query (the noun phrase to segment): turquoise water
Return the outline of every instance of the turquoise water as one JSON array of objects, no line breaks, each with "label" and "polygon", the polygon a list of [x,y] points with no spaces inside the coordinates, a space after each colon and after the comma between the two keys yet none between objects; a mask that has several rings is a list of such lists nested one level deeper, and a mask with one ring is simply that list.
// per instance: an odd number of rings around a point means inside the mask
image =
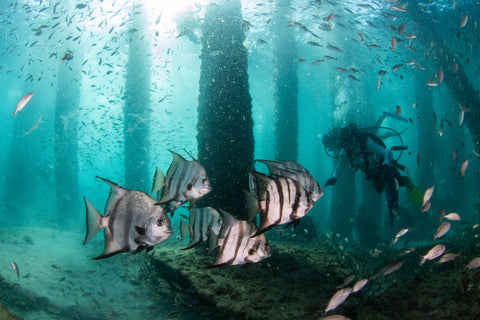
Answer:
[{"label": "turquoise water", "polygon": [[[2,160],[0,164],[1,228],[1,254],[2,304],[12,313],[25,319],[85,317],[161,318],[165,317],[194,318],[187,309],[179,311],[147,290],[140,275],[143,254],[132,256],[126,253],[101,261],[90,261],[103,250],[101,234],[86,246],[81,246],[86,231],[84,195],[100,210],[105,204],[110,188],[94,177],[105,177],[127,188],[149,192],[156,166],[166,173],[172,159],[169,150],[196,156],[202,153],[197,142],[202,67],[202,28],[209,1],[178,1],[168,6],[161,1],[89,1],[5,0],[0,3],[0,99],[4,116],[0,118]],[[248,64],[246,70],[253,123],[254,159],[295,160],[307,168],[322,187],[331,176],[334,162],[323,149],[322,138],[330,128],[354,122],[363,127],[372,127],[383,112],[398,114],[407,121],[388,118],[381,124],[399,132],[408,150],[394,153],[422,195],[429,186],[436,186],[427,212],[414,205],[403,187],[400,191],[400,215],[390,230],[384,194],[376,194],[362,172],[346,172],[335,187],[324,188],[325,193],[308,215],[318,238],[337,236],[368,251],[390,242],[401,228],[410,228],[409,242],[428,247],[439,224],[439,213],[457,212],[462,218],[461,224],[453,224],[447,236],[435,242],[449,241],[479,223],[479,144],[480,6],[475,1],[241,1],[242,28]],[[297,137],[292,157],[278,159],[277,152],[284,147],[276,138],[283,129]],[[298,101],[291,106],[297,119],[276,124],[281,94]],[[188,214],[182,207],[172,219],[173,237],[159,246],[178,246],[180,213]],[[35,95],[15,116],[11,115],[20,99],[31,91]],[[396,136],[383,140],[389,148],[403,143]],[[282,77],[296,84],[294,88],[275,85]],[[477,245],[464,258],[466,263],[479,254]],[[233,36],[217,39],[219,43],[234,44]],[[91,283],[104,281],[116,284],[98,286]],[[12,260],[18,265],[20,276],[12,269]],[[227,3],[218,2],[219,9],[232,5]],[[242,99],[233,92],[231,100]],[[465,173],[460,169],[469,160]],[[291,121],[299,125],[292,130]]]}]

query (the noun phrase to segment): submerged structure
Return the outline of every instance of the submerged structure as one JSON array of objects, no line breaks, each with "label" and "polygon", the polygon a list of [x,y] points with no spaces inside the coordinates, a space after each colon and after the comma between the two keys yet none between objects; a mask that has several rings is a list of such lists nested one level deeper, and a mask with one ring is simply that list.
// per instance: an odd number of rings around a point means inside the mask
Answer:
[{"label": "submerged structure", "polygon": [[223,209],[238,217],[246,218],[246,208],[245,201],[242,195],[243,190],[248,190],[248,173],[253,164],[254,141],[253,132],[253,122],[251,112],[251,98],[249,93],[247,52],[243,43],[245,39],[245,31],[242,17],[240,1],[224,1],[220,5],[212,4],[207,7],[205,14],[205,19],[202,29],[202,51],[200,57],[202,62],[200,74],[197,132],[197,137],[199,154],[198,161],[203,164],[209,175],[213,191],[199,202],[203,206],[211,206]]},{"label": "submerged structure", "polygon": [[[479,5],[471,1],[398,1],[222,0],[174,1],[116,0],[52,1],[0,0],[0,84],[3,115],[0,119],[0,144],[4,161],[0,161],[0,317],[28,319],[332,319],[480,319],[477,303],[480,293],[480,199],[480,72]],[[398,192],[398,215],[390,221],[386,194],[376,192],[366,168],[349,161],[354,156],[380,172],[393,163],[410,182],[396,178],[388,187]],[[323,141],[331,129],[351,124],[375,134],[376,150],[351,138],[331,155]],[[86,223],[96,231],[103,230],[110,246],[100,260],[93,260],[105,246],[101,237],[88,236],[88,246],[84,246]],[[351,155],[335,188],[329,181],[338,161],[344,155]],[[111,186],[122,185],[138,194],[127,199],[125,188],[113,193],[95,177],[105,177]],[[107,220],[96,213],[105,203]],[[140,202],[137,198],[148,199],[148,206]],[[114,226],[105,221],[122,222]]]},{"label": "submerged structure", "polygon": [[126,185],[130,188],[138,190],[148,190],[150,187],[150,156],[147,147],[150,141],[150,128],[149,124],[150,114],[149,108],[150,104],[151,60],[151,55],[148,43],[145,38],[137,35],[145,33],[144,21],[141,14],[131,12],[131,18],[130,33],[127,35],[129,44],[128,59],[126,66],[125,100],[123,109],[124,123],[123,133],[124,137],[125,175],[125,179]]}]

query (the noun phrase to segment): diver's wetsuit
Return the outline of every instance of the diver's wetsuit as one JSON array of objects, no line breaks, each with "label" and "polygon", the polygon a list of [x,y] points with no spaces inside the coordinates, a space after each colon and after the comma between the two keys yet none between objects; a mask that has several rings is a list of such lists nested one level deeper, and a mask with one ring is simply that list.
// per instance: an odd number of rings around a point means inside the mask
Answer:
[{"label": "diver's wetsuit", "polygon": [[379,193],[385,190],[388,209],[390,217],[390,224],[393,228],[393,220],[398,211],[398,190],[397,181],[399,186],[404,186],[409,178],[401,176],[396,166],[396,162],[393,158],[392,152],[385,145],[382,140],[375,135],[371,133],[363,131],[357,131],[351,145],[341,149],[339,157],[332,177],[334,180],[327,181],[327,185],[334,184],[341,173],[343,166],[349,166],[363,171],[366,175],[366,180],[371,180],[375,190]]}]

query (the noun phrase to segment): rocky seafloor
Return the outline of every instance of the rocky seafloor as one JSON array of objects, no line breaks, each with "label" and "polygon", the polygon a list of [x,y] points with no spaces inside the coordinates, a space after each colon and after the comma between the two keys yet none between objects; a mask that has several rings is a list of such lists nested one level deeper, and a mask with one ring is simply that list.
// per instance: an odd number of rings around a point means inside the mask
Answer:
[{"label": "rocky seafloor", "polygon": [[[269,233],[272,256],[258,264],[207,268],[215,259],[215,253],[209,253],[204,243],[190,250],[179,250],[188,245],[174,239],[156,247],[152,252],[133,255],[127,253],[99,261],[90,259],[93,255],[91,248],[83,247],[80,253],[67,251],[81,242],[80,235],[69,237],[75,240],[59,247],[51,254],[41,251],[52,238],[53,231],[48,231],[46,235],[36,229],[16,230],[2,233],[5,239],[0,242],[5,248],[16,248],[16,252],[10,250],[1,265],[0,286],[0,302],[9,312],[26,319],[92,319],[105,318],[128,319],[137,318],[178,320],[213,319],[317,319],[327,315],[340,314],[353,319],[480,319],[480,269],[466,270],[465,266],[472,258],[480,256],[479,240],[480,228],[473,228],[469,225],[455,230],[439,240],[421,242],[407,234],[394,245],[380,244],[375,248],[368,250],[339,237],[319,235],[316,241],[307,241],[289,237],[276,239]],[[343,287],[351,287],[360,279],[369,279],[367,285],[357,293],[352,293],[344,303],[334,310],[323,314],[330,299],[343,284],[346,278],[353,275],[355,279]],[[420,259],[437,243],[443,243],[449,252],[461,254],[455,260],[441,264],[436,260],[419,265]],[[20,268],[19,279],[10,264],[12,255]],[[5,310],[0,308],[0,319],[15,319]],[[32,235],[31,243],[22,243],[26,233]],[[96,245],[101,246],[101,238]]]},{"label": "rocky seafloor", "polygon": [[[170,247],[159,247],[146,259],[143,267],[144,279],[151,289],[167,298],[180,309],[189,309],[200,319],[315,319],[334,314],[341,314],[354,319],[480,319],[480,270],[466,270],[465,265],[480,252],[474,232],[469,231],[444,240],[448,252],[461,252],[456,260],[441,264],[436,261],[428,261],[420,267],[419,260],[434,244],[423,243],[407,254],[403,245],[395,247],[381,246],[374,250],[366,250],[342,241],[322,240],[316,243],[295,241],[271,241],[272,257],[262,262],[250,265],[219,267],[210,269],[205,268],[215,260],[214,254],[208,254],[205,247],[200,245],[193,249],[184,251]],[[351,287],[358,279],[369,278],[369,282],[361,291],[351,294],[345,302],[333,311],[323,313],[330,299],[349,275],[355,275],[355,279],[346,286]],[[399,269],[390,273],[385,269],[397,263],[404,261]]]}]

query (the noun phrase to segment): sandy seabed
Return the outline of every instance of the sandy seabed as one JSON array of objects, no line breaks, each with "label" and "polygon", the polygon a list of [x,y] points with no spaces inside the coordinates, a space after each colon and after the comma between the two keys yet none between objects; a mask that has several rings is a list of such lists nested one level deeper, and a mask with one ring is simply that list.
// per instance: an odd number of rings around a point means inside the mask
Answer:
[{"label": "sandy seabed", "polygon": [[[101,231],[87,246],[83,246],[84,235],[60,230],[40,228],[0,228],[0,246],[2,254],[0,256],[0,302],[11,313],[23,319],[97,319],[101,318],[132,319],[153,319],[166,318],[172,310],[146,286],[140,278],[140,268],[146,255],[121,254],[104,260],[91,260],[103,251],[103,235]],[[19,279],[12,265],[13,261],[18,265]]]},{"label": "sandy seabed", "polygon": [[[420,256],[433,247],[433,243],[408,243],[416,249],[405,255],[399,254],[407,248],[381,245],[375,250],[367,250],[339,239],[335,241],[324,239],[317,242],[299,241],[271,240],[272,257],[255,265],[231,266],[209,269],[205,268],[215,260],[214,254],[209,254],[203,244],[186,251],[179,250],[187,245],[173,238],[158,246],[153,252],[134,255],[126,253],[102,260],[91,260],[103,251],[103,235],[97,235],[87,246],[83,246],[84,235],[55,229],[2,227],[0,233],[0,302],[7,311],[0,309],[0,319],[76,319],[308,319],[317,319],[323,316],[329,300],[348,276],[355,275],[353,282],[345,286],[351,287],[358,279],[370,278],[364,289],[351,295],[341,306],[326,315],[341,314],[353,319],[480,319],[480,270],[465,270],[465,265],[475,256],[479,256],[478,231],[458,232],[442,240],[449,252],[462,252],[455,261],[442,264],[432,260],[419,267]],[[402,268],[389,274],[383,274],[386,268],[403,260]],[[12,260],[19,266],[19,279],[12,265]]]}]

